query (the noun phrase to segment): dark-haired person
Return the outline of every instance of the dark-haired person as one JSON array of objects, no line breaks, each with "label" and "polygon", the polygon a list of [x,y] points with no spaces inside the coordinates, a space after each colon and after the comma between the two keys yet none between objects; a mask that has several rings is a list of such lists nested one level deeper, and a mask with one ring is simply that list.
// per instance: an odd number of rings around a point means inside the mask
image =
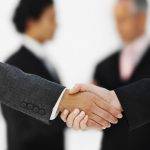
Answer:
[{"label": "dark-haired person", "polygon": [[[53,0],[20,0],[20,1],[15,11],[13,19],[14,24],[18,32],[22,34],[23,38],[23,43],[19,50],[7,59],[6,63],[13,65],[19,68],[25,72],[31,74],[35,74],[50,81],[57,83],[60,83],[60,80],[56,71],[54,67],[47,58],[45,53],[44,44],[47,41],[52,39],[56,29],[57,24],[56,26],[55,8]],[[59,118],[54,121],[51,126],[48,126],[19,112],[16,111],[5,106],[2,106],[3,113],[6,121],[7,125],[8,150],[34,150],[32,149],[41,150],[41,149],[48,150],[54,149],[57,150],[64,150],[64,137],[63,133],[64,129],[64,124]]]},{"label": "dark-haired person", "polygon": [[[146,32],[147,17],[148,7],[148,2],[145,0],[118,0],[118,1],[115,7],[115,19],[117,26],[118,31],[122,41],[123,45],[119,50],[98,64],[95,72],[94,79],[97,85],[104,87],[110,90],[120,87],[144,78],[150,78],[150,68],[149,70],[150,62],[150,39]],[[123,118],[117,125],[111,126],[113,127],[104,131],[104,135],[102,145],[102,150],[140,150],[144,148],[142,146],[149,147],[150,139],[149,137],[150,133],[150,125],[149,123],[131,132],[128,132],[126,124],[127,119]],[[144,99],[140,100],[144,102]]]}]

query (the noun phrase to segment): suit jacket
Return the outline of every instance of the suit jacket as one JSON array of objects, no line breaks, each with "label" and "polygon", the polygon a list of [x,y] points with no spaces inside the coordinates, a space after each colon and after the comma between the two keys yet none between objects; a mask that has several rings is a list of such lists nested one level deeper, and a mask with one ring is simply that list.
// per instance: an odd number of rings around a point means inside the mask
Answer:
[{"label": "suit jacket", "polygon": [[[143,149],[143,146],[149,146],[150,140],[149,136],[150,134],[150,124],[148,123],[143,126],[137,129],[130,132],[128,126],[128,122],[125,114],[123,119],[119,121],[118,125],[113,125],[112,128],[105,130],[104,133],[102,144],[102,150],[130,150],[139,150]],[[136,68],[133,75],[132,76],[129,81],[123,81],[120,79],[119,72],[119,58],[120,52],[118,52],[112,55],[97,65],[96,70],[94,75],[94,79],[97,81],[98,85],[102,86],[110,90],[115,89],[117,88],[145,78],[150,78],[150,71],[149,67],[150,61],[150,48],[148,48],[147,51],[143,57],[141,61]],[[127,95],[129,94],[127,92],[125,97],[127,101],[132,101],[132,99],[128,99]],[[144,100],[143,98],[139,101],[144,103],[142,104],[145,104],[145,98]],[[138,114],[134,108],[133,106],[133,111]],[[121,94],[121,92],[123,90],[119,90]],[[139,91],[142,88],[140,87]],[[131,91],[133,92],[132,94],[135,92]]]},{"label": "suit jacket", "polygon": [[[51,126],[49,126],[24,114],[14,110],[4,105],[3,107],[2,105],[3,114],[5,118],[7,125],[7,132],[8,146],[8,150],[34,150],[32,149],[41,150],[41,149],[48,150],[63,150],[64,145],[62,144],[64,143],[63,139],[63,134],[64,124],[59,118],[54,121],[52,121]],[[22,46],[19,50],[6,61],[7,63],[15,66],[19,68],[25,72],[38,75],[50,81],[60,83],[60,80],[50,72],[48,71],[43,62],[43,61],[38,58],[27,49],[26,47]],[[32,108],[30,105],[27,107]],[[37,92],[39,91],[34,91]],[[42,104],[42,99],[41,102]]]},{"label": "suit jacket", "polygon": [[8,107],[21,112],[38,120],[46,124],[51,125],[49,119],[53,108],[65,87],[62,86],[58,84],[54,83],[35,75],[25,73],[19,69],[10,65],[2,63],[0,63],[0,102]]}]

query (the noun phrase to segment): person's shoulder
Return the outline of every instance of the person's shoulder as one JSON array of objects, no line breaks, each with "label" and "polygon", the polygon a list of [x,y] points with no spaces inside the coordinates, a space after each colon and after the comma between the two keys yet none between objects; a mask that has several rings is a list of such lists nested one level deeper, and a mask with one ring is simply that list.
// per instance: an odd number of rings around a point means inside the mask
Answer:
[{"label": "person's shoulder", "polygon": [[26,60],[30,58],[27,56],[27,54],[26,50],[22,45],[18,50],[9,56],[5,61],[7,63],[11,65],[18,65],[24,61],[28,61]]},{"label": "person's shoulder", "polygon": [[108,71],[108,68],[112,67],[114,65],[118,62],[118,58],[119,58],[120,51],[117,51],[113,53],[112,54],[105,58],[101,61],[97,63],[96,68],[97,71],[103,69],[101,70],[105,70],[105,67]]},{"label": "person's shoulder", "polygon": [[23,46],[22,45],[19,49],[8,57],[5,62],[8,63],[14,63],[20,61],[18,62],[22,61],[21,62],[24,60],[27,60],[27,57],[29,60],[29,54],[27,49]]}]

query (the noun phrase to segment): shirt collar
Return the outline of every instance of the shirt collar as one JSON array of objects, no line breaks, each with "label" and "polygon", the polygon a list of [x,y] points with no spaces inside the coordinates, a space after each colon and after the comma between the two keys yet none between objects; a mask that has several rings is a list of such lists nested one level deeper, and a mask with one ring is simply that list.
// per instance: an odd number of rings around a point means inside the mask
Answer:
[{"label": "shirt collar", "polygon": [[132,43],[125,45],[123,51],[130,51],[128,52],[136,54],[135,57],[140,57],[141,56],[142,57],[145,53],[149,45],[150,40],[149,36],[144,34],[144,35],[141,36],[134,40]]},{"label": "shirt collar", "polygon": [[34,54],[34,55],[43,60],[45,59],[45,50],[44,46],[34,39],[27,35],[23,35],[23,42],[22,42],[25,47],[29,49],[28,50]]},{"label": "shirt collar", "polygon": [[141,36],[135,40],[130,44],[124,46],[123,50],[121,51],[121,55],[128,54],[128,56],[132,57],[135,61],[134,63],[137,65],[141,60],[147,50],[147,49],[149,45],[150,39],[148,35],[143,35]]},{"label": "shirt collar", "polygon": [[142,36],[138,38],[130,44],[126,45],[121,52],[120,59],[120,64],[119,62],[120,69],[120,73],[121,77],[123,80],[127,80],[131,77],[134,72],[134,71],[137,66],[141,61],[146,52],[149,45],[149,36],[145,35]]}]

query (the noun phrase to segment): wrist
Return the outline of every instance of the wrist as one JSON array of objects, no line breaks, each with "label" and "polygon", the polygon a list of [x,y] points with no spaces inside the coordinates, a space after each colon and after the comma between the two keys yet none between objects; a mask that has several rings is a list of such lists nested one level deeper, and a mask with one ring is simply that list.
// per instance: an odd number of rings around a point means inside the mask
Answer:
[{"label": "wrist", "polygon": [[59,104],[58,109],[59,112],[63,112],[63,111],[65,108],[65,104],[68,99],[69,94],[69,90],[67,89],[66,89],[63,95]]}]

